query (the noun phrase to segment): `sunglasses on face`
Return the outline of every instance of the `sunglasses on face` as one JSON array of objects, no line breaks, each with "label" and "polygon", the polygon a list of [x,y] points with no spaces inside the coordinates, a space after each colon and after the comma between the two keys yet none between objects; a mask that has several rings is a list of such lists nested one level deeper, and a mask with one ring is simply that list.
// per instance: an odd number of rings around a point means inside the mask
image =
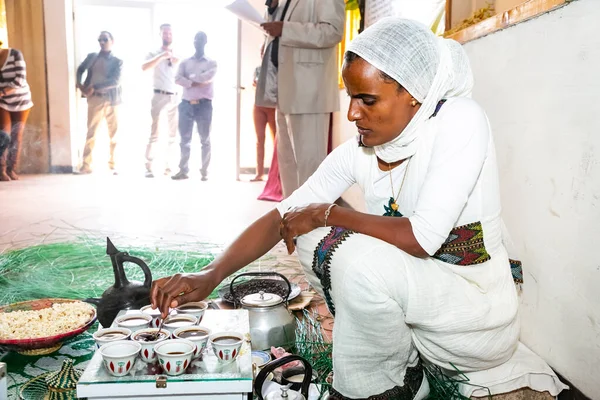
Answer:
[{"label": "sunglasses on face", "polygon": [[107,42],[110,40],[107,38],[100,38],[99,37],[98,42],[102,43],[103,42]]}]

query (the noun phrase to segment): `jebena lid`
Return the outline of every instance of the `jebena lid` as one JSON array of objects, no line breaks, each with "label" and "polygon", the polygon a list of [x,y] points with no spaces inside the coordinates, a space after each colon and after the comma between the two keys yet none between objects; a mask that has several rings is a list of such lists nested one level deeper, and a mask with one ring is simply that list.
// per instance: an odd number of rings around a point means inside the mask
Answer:
[{"label": "jebena lid", "polygon": [[277,294],[269,293],[265,293],[264,291],[260,291],[260,292],[248,295],[244,297],[241,301],[243,306],[260,308],[258,307],[269,307],[281,304],[283,302],[283,298]]}]

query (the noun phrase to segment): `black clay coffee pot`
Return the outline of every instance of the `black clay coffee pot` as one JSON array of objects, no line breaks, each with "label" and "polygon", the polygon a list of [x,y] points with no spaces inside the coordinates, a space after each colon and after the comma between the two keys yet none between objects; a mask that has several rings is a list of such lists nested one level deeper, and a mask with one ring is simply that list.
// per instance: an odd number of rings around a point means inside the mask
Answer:
[{"label": "black clay coffee pot", "polygon": [[[129,309],[138,309],[150,303],[150,292],[152,281],[152,275],[150,269],[144,261],[138,258],[131,256],[126,252],[119,251],[113,244],[109,238],[107,238],[107,255],[110,256],[114,273],[115,281],[114,285],[106,289],[100,298],[88,298],[83,301],[93,304],[97,307],[97,313],[99,321],[103,327],[110,327],[120,310]],[[139,266],[144,272],[144,282],[132,281],[128,281],[123,264],[126,262],[130,262]]]}]

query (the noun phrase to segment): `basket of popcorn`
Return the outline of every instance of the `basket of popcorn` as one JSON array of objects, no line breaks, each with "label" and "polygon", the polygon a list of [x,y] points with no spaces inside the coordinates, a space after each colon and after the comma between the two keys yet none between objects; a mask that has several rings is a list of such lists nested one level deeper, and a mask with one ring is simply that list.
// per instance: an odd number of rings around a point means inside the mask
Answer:
[{"label": "basket of popcorn", "polygon": [[49,354],[59,349],[64,341],[85,331],[96,321],[96,310],[90,305],[84,302],[67,299],[41,299],[11,304],[0,307],[0,346],[5,346],[24,355],[38,355]]}]

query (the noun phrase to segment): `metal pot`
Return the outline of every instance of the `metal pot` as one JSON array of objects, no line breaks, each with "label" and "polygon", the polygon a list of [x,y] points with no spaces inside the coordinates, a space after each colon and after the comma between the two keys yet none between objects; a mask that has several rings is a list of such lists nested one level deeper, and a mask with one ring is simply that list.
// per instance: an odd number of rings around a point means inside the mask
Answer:
[{"label": "metal pot", "polygon": [[[287,308],[287,301],[291,290],[291,286],[287,278],[281,274],[270,272],[244,273],[237,276],[230,282],[230,292],[234,300],[234,305],[240,304],[245,309],[249,311],[249,317],[251,341],[251,346],[253,350],[269,350],[272,346],[276,347],[281,346],[288,346],[295,343],[296,319]],[[242,276],[264,276],[266,275],[277,276],[281,278],[286,282],[288,290],[287,295],[283,298],[277,294],[260,292],[248,295],[240,300],[236,295],[235,291],[234,282]]]},{"label": "metal pot", "polygon": [[[273,361],[265,365],[256,377],[254,389],[257,395],[259,400],[306,400],[308,397],[309,386],[312,378],[312,367],[307,360],[297,355],[289,355]],[[301,361],[304,366],[304,378],[302,383],[300,392],[298,392],[291,390],[287,387],[280,388],[281,392],[282,393],[274,392],[267,394],[266,398],[262,398],[262,387],[268,374],[272,372],[277,368],[288,363],[296,360]]]}]

